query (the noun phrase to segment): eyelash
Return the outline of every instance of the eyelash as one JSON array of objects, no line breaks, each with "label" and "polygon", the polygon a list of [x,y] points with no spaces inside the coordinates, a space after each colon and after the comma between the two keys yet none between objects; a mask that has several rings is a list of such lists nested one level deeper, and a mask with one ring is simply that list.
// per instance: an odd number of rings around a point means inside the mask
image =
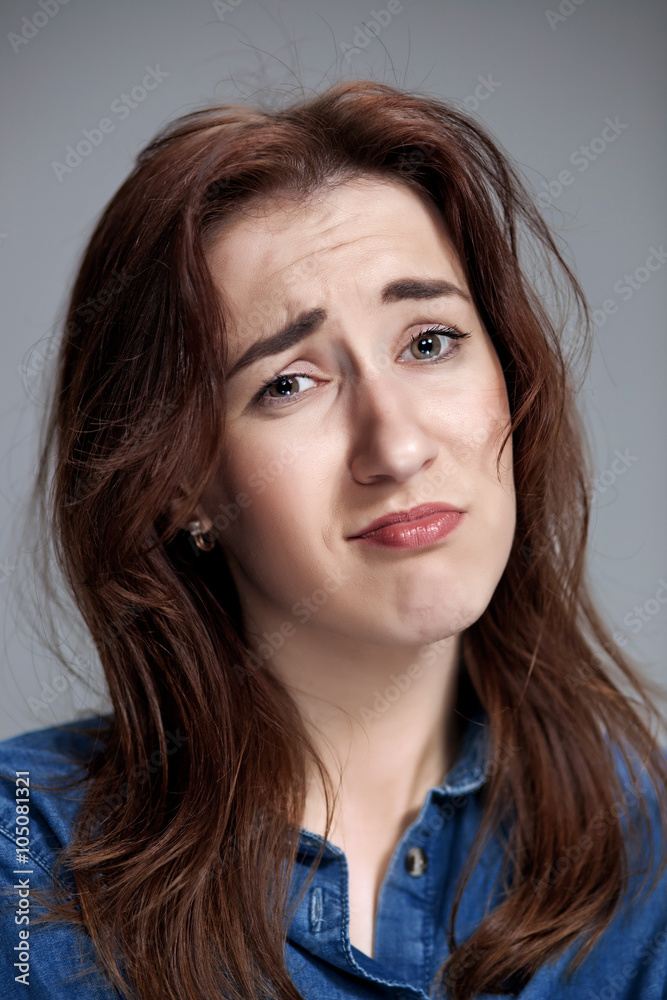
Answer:
[{"label": "eyelash", "polygon": [[[455,341],[446,352],[434,358],[423,359],[423,364],[436,364],[449,360],[453,356],[458,353],[461,341],[471,336],[471,332],[463,332],[456,326],[440,327],[436,326],[424,330],[412,336],[406,350],[415,342],[433,334],[446,337]],[[285,373],[274,373],[273,377],[265,382],[255,395],[252,401],[253,405],[261,403],[263,398],[272,399],[272,403],[264,404],[269,406],[282,405],[289,397],[280,398],[267,396],[268,389],[276,382],[285,379],[297,377],[313,378],[309,373],[292,371]]]}]

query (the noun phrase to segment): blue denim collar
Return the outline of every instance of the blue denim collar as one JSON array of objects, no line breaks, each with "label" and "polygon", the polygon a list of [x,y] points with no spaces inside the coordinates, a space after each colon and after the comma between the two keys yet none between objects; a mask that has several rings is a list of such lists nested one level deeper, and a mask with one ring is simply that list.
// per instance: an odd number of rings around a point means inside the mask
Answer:
[{"label": "blue denim collar", "polygon": [[[439,806],[449,798],[462,796],[479,790],[487,780],[490,760],[490,748],[488,728],[488,715],[478,703],[468,719],[463,732],[458,758],[440,785],[434,786],[429,790],[416,823],[418,823],[432,801]],[[345,852],[318,834],[302,829],[299,842],[299,854],[308,857],[315,857],[324,842],[323,858],[340,857]]]},{"label": "blue denim collar", "polygon": [[[302,828],[290,891],[290,901],[293,908],[287,936],[292,944],[328,963],[345,975],[353,974],[368,981],[401,987],[403,996],[425,997],[423,991],[405,982],[388,979],[385,969],[374,960],[354,949],[349,939],[349,871],[344,851],[315,833]],[[484,785],[488,776],[488,718],[479,705],[469,717],[462,736],[458,758],[440,785],[431,787],[428,791],[417,818],[405,832],[395,850],[392,864],[396,865],[409,844],[422,844],[427,848],[431,847],[431,835],[445,828],[447,821],[446,810],[464,806]],[[310,872],[312,860],[322,848],[322,855],[316,872],[308,888],[295,909],[297,897]]]}]

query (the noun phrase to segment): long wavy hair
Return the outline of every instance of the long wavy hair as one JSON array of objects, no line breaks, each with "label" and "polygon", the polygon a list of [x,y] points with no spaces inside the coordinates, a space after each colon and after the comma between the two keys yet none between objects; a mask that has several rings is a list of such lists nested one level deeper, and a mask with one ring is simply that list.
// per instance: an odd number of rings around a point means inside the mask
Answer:
[{"label": "long wavy hair", "polygon": [[[592,600],[585,559],[591,504],[591,459],[575,404],[575,358],[590,357],[591,315],[573,268],[535,203],[530,187],[495,138],[462,108],[432,96],[365,81],[341,82],[279,110],[228,104],[197,110],[170,123],[140,152],[133,170],[102,213],[83,254],[68,302],[31,508],[49,535],[56,566],[95,644],[113,708],[101,735],[104,750],[86,765],[83,802],[72,841],[59,857],[73,878],[77,892],[54,894],[47,919],[72,921],[87,929],[101,970],[120,991],[142,1000],[214,1000],[222,984],[232,1000],[269,996],[299,1000],[285,962],[290,877],[303,813],[307,756],[317,765],[326,793],[329,835],[333,789],[290,696],[268,669],[253,669],[239,603],[221,548],[201,555],[183,528],[205,491],[223,448],[225,431],[226,311],[207,264],[207,250],[248,205],[286,194],[304,200],[348,179],[364,176],[394,179],[431,199],[440,210],[475,302],[504,370],[510,404],[517,508],[516,533],[506,569],[485,612],[462,636],[461,654],[468,686],[488,714],[491,754],[503,745],[519,747],[485,784],[483,822],[459,881],[448,930],[451,955],[437,974],[438,987],[455,1000],[470,1000],[479,993],[509,993],[579,938],[580,945],[567,972],[576,970],[617,911],[649,816],[640,785],[640,769],[659,795],[663,836],[667,827],[667,769],[652,722],[661,721],[648,683],[616,643]],[[456,940],[455,919],[468,878],[489,836],[505,830],[504,896],[466,941]],[[614,746],[629,769],[635,796],[623,791]]]}]

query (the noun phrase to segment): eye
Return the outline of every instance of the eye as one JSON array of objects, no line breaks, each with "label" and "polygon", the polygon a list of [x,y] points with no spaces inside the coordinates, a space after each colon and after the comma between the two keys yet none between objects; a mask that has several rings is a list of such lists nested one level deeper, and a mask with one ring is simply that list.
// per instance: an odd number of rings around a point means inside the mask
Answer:
[{"label": "eye", "polygon": [[[402,354],[402,358],[409,352],[412,358],[423,360],[445,361],[458,352],[460,345],[456,342],[471,335],[468,333],[464,333],[453,327],[427,329],[412,337],[410,344]],[[448,349],[445,341],[452,341]],[[410,357],[404,359],[409,361]]]},{"label": "eye", "polygon": [[433,357],[438,355],[442,347],[442,341],[440,337],[437,333],[427,333],[419,335],[411,340],[410,349],[411,354],[416,358],[420,358]]},{"label": "eye", "polygon": [[289,373],[285,375],[277,375],[270,381],[264,384],[254,399],[258,401],[268,397],[278,400],[294,396],[316,384],[315,380],[309,376],[301,373]]},{"label": "eye", "polygon": [[311,382],[314,386],[314,380],[304,375],[294,374],[292,375],[282,376],[269,384],[267,388],[268,395],[274,397],[281,397],[289,395],[293,395],[300,391],[304,387],[300,385],[301,381]]},{"label": "eye", "polygon": [[[457,327],[448,326],[429,328],[412,337],[410,343],[400,356],[401,360],[408,361],[416,359],[434,363],[447,361],[457,353],[460,346],[457,342],[471,336],[471,334],[462,332]],[[317,380],[304,373],[290,372],[286,374],[275,373],[273,378],[263,384],[253,398],[252,403],[272,407],[279,406],[290,399],[317,385]],[[410,357],[404,357],[409,351]]]}]

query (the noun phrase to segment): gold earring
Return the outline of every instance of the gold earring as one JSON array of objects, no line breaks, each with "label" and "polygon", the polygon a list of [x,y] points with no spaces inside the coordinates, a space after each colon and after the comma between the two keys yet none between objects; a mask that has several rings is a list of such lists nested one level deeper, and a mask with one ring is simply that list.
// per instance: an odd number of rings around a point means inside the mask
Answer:
[{"label": "gold earring", "polygon": [[203,532],[201,522],[197,520],[191,522],[187,525],[187,529],[190,533],[197,547],[203,551],[207,552],[212,550],[215,545],[215,539],[211,531]]}]

